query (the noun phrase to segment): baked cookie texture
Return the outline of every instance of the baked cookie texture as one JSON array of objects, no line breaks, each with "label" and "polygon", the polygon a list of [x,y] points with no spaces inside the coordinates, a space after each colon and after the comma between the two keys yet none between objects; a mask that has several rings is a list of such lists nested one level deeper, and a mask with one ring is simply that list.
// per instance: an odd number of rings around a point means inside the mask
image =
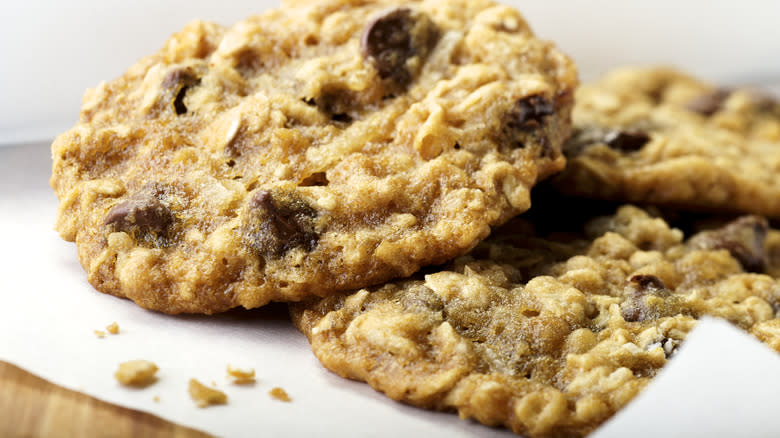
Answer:
[{"label": "baked cookie texture", "polygon": [[52,185],[60,201],[56,227],[64,239],[75,242],[90,282],[100,291],[129,298],[144,307],[170,313],[214,313],[238,306],[257,307],[271,301],[292,301],[360,288],[413,273],[425,265],[442,263],[473,248],[495,226],[529,208],[529,189],[539,180],[563,168],[562,143],[570,134],[570,115],[577,78],[575,65],[550,43],[536,39],[518,11],[484,0],[430,0],[409,2],[328,0],[294,1],[226,28],[197,20],[172,37],[159,52],[138,62],[119,78],[86,92],[78,125],[54,140]]},{"label": "baked cookie texture", "polygon": [[391,398],[429,409],[457,411],[461,418],[472,418],[489,426],[503,426],[530,437],[581,436],[589,433],[637,395],[666,363],[702,315],[725,318],[780,351],[780,282],[763,272],[774,269],[776,237],[762,217],[745,216],[714,230],[700,232],[684,240],[683,232],[633,206],[623,206],[613,215],[592,220],[586,227],[586,238],[557,232],[542,240],[530,226],[515,222],[446,267],[417,278],[292,306],[293,321],[309,339],[315,354],[325,367],[344,377],[364,381]]},{"label": "baked cookie texture", "polygon": [[660,68],[629,68],[612,72],[599,81],[578,88],[573,116],[575,131],[563,150],[569,160],[566,171],[554,182],[560,191],[572,195],[636,203],[652,203],[681,209],[722,212],[751,213],[780,218],[780,102],[754,90],[719,88],[677,71]]}]

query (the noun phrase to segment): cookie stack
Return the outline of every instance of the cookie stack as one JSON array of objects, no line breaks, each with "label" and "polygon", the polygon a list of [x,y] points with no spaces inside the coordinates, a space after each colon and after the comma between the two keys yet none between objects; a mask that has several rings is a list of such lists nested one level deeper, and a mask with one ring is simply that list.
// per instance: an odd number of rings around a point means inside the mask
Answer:
[{"label": "cookie stack", "polygon": [[621,70],[579,89],[575,64],[551,43],[536,39],[519,12],[487,0],[427,0],[416,2],[293,1],[228,28],[196,21],[171,38],[160,51],[138,62],[119,78],[86,92],[78,125],[54,140],[52,185],[60,201],[56,227],[64,239],[77,242],[80,261],[95,288],[165,313],[216,313],[235,307],[255,308],[273,301],[294,302],[290,313],[323,365],[342,376],[365,381],[391,398],[426,408],[457,411],[462,416],[531,436],[575,436],[588,434],[636,395],[669,359],[702,314],[726,318],[780,350],[779,233],[769,228],[768,219],[780,216],[779,185],[780,103],[751,91],[718,89],[666,68]]}]

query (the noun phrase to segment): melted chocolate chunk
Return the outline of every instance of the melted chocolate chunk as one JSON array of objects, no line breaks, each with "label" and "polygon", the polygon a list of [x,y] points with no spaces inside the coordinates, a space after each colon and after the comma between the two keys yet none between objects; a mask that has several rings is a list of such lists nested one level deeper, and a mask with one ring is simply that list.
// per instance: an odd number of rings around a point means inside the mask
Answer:
[{"label": "melted chocolate chunk", "polygon": [[656,276],[647,274],[639,274],[632,276],[629,280],[630,284],[636,287],[636,291],[642,293],[640,294],[652,293],[666,290],[666,287],[662,280]]},{"label": "melted chocolate chunk", "polygon": [[707,117],[711,116],[720,110],[725,101],[731,93],[731,91],[726,89],[718,89],[711,93],[700,96],[688,102],[686,106],[687,109]]},{"label": "melted chocolate chunk", "polygon": [[650,141],[650,137],[647,133],[639,131],[610,131],[604,135],[604,143],[612,149],[628,152],[634,152],[640,150],[644,145]]},{"label": "melted chocolate chunk", "polygon": [[761,273],[765,271],[768,260],[764,243],[769,227],[766,219],[758,216],[744,216],[716,230],[701,232],[691,238],[688,244],[695,248],[704,249],[725,249],[739,262],[745,271]]},{"label": "melted chocolate chunk", "polygon": [[200,84],[200,80],[191,69],[184,68],[171,71],[165,78],[161,87],[167,91],[168,99],[172,104],[177,115],[181,115],[187,113],[187,108],[183,101],[189,89]]},{"label": "melted chocolate chunk", "polygon": [[542,128],[546,117],[550,116],[554,114],[554,104],[548,99],[540,95],[532,95],[516,101],[503,118],[502,123],[502,132],[503,142],[511,148],[525,148],[527,140],[532,139],[541,145],[543,150],[549,149],[549,141],[544,135]]},{"label": "melted chocolate chunk", "polygon": [[777,99],[770,95],[764,94],[758,92],[754,92],[751,97],[752,97],[752,101],[756,108],[759,113],[780,118],[780,103]]},{"label": "melted chocolate chunk", "polygon": [[533,95],[516,101],[506,117],[506,123],[510,129],[525,131],[529,131],[539,129],[544,122],[544,118],[554,114],[554,106],[552,102],[543,96],[539,95]]},{"label": "melted chocolate chunk", "polygon": [[623,319],[627,322],[638,322],[652,319],[654,315],[652,309],[640,298],[634,299],[624,301],[621,306],[621,312]]},{"label": "melted chocolate chunk", "polygon": [[162,200],[164,190],[151,186],[141,190],[124,201],[117,204],[109,211],[104,220],[104,224],[111,227],[115,230],[125,232],[140,240],[154,240],[159,237],[166,238],[175,218],[169,207]]},{"label": "melted chocolate chunk", "polygon": [[317,215],[315,210],[303,201],[295,198],[276,195],[264,190],[258,190],[249,201],[249,211],[243,234],[248,243],[258,254],[273,257],[279,257],[294,248],[301,248],[310,252],[316,245],[319,237],[314,230],[314,219]]},{"label": "melted chocolate chunk", "polygon": [[590,146],[598,144],[604,144],[613,149],[625,152],[634,152],[639,150],[647,144],[651,139],[650,135],[641,129],[612,130],[597,126],[580,127],[574,131],[570,139],[564,144],[564,151],[567,157],[572,157],[578,155],[585,149]]},{"label": "melted chocolate chunk", "polygon": [[338,113],[332,115],[331,118],[332,121],[344,123],[351,123],[353,119],[352,118],[351,116],[345,113]]},{"label": "melted chocolate chunk", "polygon": [[351,123],[353,119],[349,112],[354,111],[360,107],[360,103],[352,91],[331,87],[321,90],[321,95],[315,98],[304,98],[303,101],[308,105],[315,106],[322,112],[328,115],[333,122]]},{"label": "melted chocolate chunk", "polygon": [[363,34],[361,44],[363,57],[372,62],[382,79],[389,79],[401,86],[405,86],[412,82],[415,71],[410,71],[407,65],[407,60],[416,56],[424,60],[435,45],[439,36],[439,31],[436,25],[423,13],[415,12],[406,8],[399,8],[382,15],[369,24]]},{"label": "melted chocolate chunk", "polygon": [[624,320],[628,322],[634,322],[660,317],[664,309],[658,308],[650,304],[648,297],[667,297],[671,294],[661,279],[656,276],[648,274],[639,274],[633,276],[628,280],[625,291],[625,301],[621,304],[621,309]]}]

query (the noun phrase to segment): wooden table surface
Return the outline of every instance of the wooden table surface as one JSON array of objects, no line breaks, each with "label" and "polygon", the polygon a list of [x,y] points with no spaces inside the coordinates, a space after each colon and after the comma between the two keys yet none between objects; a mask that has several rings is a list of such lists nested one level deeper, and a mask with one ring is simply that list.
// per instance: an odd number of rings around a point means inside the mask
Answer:
[{"label": "wooden table surface", "polygon": [[50,383],[13,365],[0,361],[0,437],[154,437],[201,438],[211,436],[201,432],[169,422],[153,415],[107,403],[78,392],[72,391]]}]

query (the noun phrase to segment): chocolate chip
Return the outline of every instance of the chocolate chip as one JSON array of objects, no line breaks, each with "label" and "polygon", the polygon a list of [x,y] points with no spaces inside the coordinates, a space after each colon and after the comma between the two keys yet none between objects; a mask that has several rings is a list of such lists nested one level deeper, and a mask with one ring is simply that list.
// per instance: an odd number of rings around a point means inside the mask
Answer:
[{"label": "chocolate chip", "polygon": [[691,309],[690,306],[677,296],[671,295],[668,291],[663,294],[664,299],[659,299],[655,293],[639,297],[630,297],[623,301],[620,306],[623,319],[627,322],[639,322],[682,314],[692,316],[696,315],[695,309]]},{"label": "chocolate chip", "polygon": [[764,244],[769,227],[766,219],[758,216],[744,216],[716,230],[706,231],[699,233],[691,238],[688,243],[691,247],[699,249],[725,249],[739,262],[745,271],[752,272],[764,272],[767,264],[767,256]]},{"label": "chocolate chip", "polygon": [[621,309],[624,320],[628,322],[636,322],[659,317],[663,309],[659,309],[649,304],[648,297],[667,297],[671,294],[661,279],[656,276],[648,274],[637,274],[628,279],[624,293],[625,299],[621,305]]},{"label": "chocolate chip", "polygon": [[331,116],[331,120],[338,122],[345,123],[351,123],[353,118],[349,115],[345,113],[338,113]]},{"label": "chocolate chip", "polygon": [[603,144],[613,149],[625,152],[635,152],[645,146],[651,139],[650,135],[646,133],[645,128],[653,129],[645,123],[640,123],[639,126],[621,130],[610,129],[598,126],[588,126],[576,128],[571,137],[564,145],[564,151],[567,157],[572,157],[580,154],[585,149],[592,145]]},{"label": "chocolate chip", "polygon": [[531,140],[541,145],[542,149],[549,148],[549,142],[543,132],[543,126],[545,118],[554,114],[554,104],[548,99],[540,95],[532,95],[527,97],[517,100],[509,110],[504,115],[502,119],[502,127],[501,131],[502,143],[511,148],[525,148],[527,140]]},{"label": "chocolate chip", "polygon": [[629,280],[629,284],[636,286],[636,290],[642,292],[642,294],[647,293],[651,293],[666,290],[666,287],[662,280],[656,276],[648,274],[640,274],[632,276]]},{"label": "chocolate chip", "polygon": [[780,101],[770,95],[758,92],[753,92],[751,95],[751,99],[756,108],[759,113],[780,118]]},{"label": "chocolate chip", "polygon": [[377,18],[369,24],[363,34],[361,42],[362,53],[365,58],[371,61],[377,70],[381,78],[388,79],[401,86],[407,86],[413,79],[414,71],[410,71],[407,62],[410,58],[417,57],[424,60],[435,45],[439,36],[439,31],[436,25],[423,13],[413,11],[407,8],[400,8],[391,11]]},{"label": "chocolate chip", "polygon": [[543,96],[539,95],[532,95],[516,101],[509,113],[507,115],[507,124],[513,129],[524,130],[528,131],[537,129],[542,125],[544,118],[554,113],[554,106],[552,102]]},{"label": "chocolate chip", "polygon": [[174,107],[177,115],[181,115],[186,113],[187,109],[183,102],[184,97],[188,88],[189,87],[182,87],[176,96],[173,102]]},{"label": "chocolate chip", "polygon": [[628,152],[634,152],[640,150],[646,143],[650,141],[650,137],[647,133],[639,131],[625,131],[615,130],[606,133],[603,140],[606,145],[613,149]]},{"label": "chocolate chip", "polygon": [[162,87],[167,93],[167,100],[171,102],[177,115],[181,115],[187,113],[187,108],[183,101],[189,89],[200,84],[200,80],[191,69],[185,68],[172,70],[163,80]]},{"label": "chocolate chip", "polygon": [[166,204],[161,199],[164,191],[158,187],[151,186],[141,190],[113,207],[109,211],[104,220],[104,224],[116,230],[125,232],[140,240],[153,240],[158,237],[166,237],[170,227],[174,220],[174,215]]},{"label": "chocolate chip", "polygon": [[303,201],[289,195],[274,194],[265,190],[258,190],[249,201],[249,208],[247,218],[243,230],[243,234],[249,245],[262,256],[278,257],[294,248],[302,248],[307,251],[311,251],[316,245],[319,237],[314,230],[314,219],[317,215],[315,210]]},{"label": "chocolate chip", "polygon": [[349,113],[358,109],[361,105],[358,99],[352,91],[334,87],[325,87],[316,98],[304,98],[303,101],[308,105],[313,106],[317,106],[319,110],[328,115],[332,121],[344,123],[351,123],[353,119]]},{"label": "chocolate chip", "polygon": [[722,105],[731,93],[731,90],[725,89],[718,89],[710,93],[695,98],[687,103],[686,108],[689,110],[708,117],[711,116],[721,109]]},{"label": "chocolate chip", "polygon": [[651,309],[645,305],[644,301],[640,299],[636,299],[632,300],[628,300],[622,303],[621,308],[621,312],[623,319],[627,322],[637,322],[646,320],[651,318]]}]

